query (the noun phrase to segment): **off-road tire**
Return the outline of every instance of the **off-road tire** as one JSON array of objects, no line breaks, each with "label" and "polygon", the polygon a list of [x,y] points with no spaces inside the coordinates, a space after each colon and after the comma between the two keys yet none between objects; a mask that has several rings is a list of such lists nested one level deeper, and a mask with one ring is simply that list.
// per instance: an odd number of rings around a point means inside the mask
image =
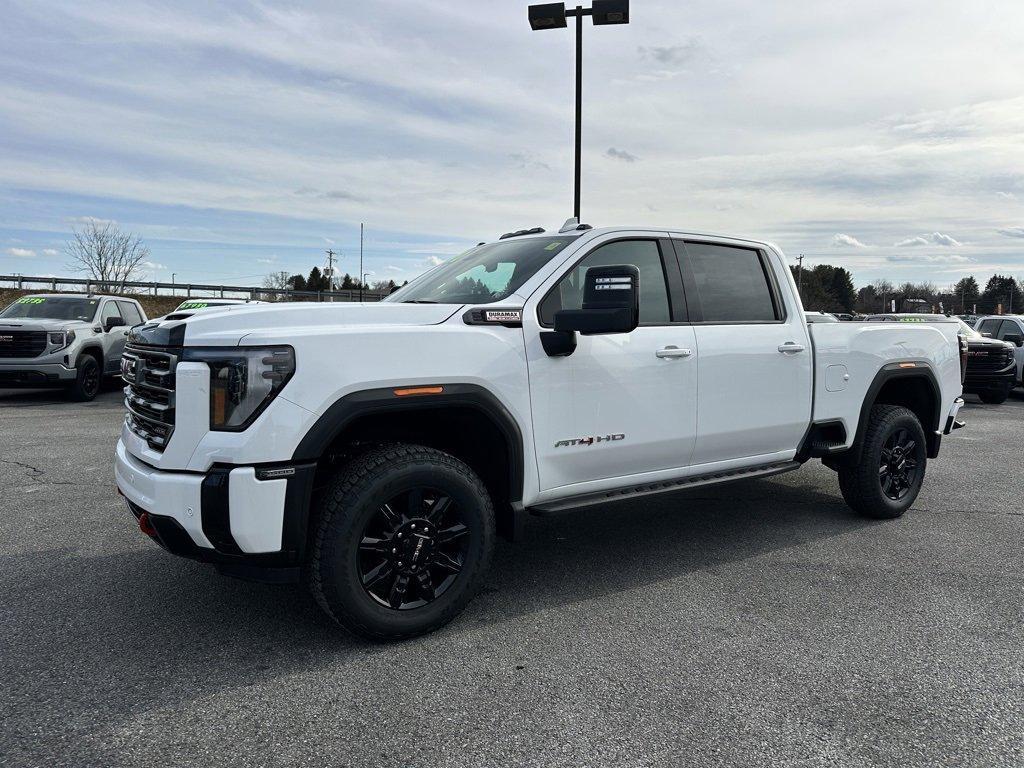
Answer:
[{"label": "off-road tire", "polygon": [[[856,464],[842,464],[837,473],[844,501],[855,511],[864,516],[877,519],[891,519],[900,517],[913,504],[920,490],[925,473],[927,458],[926,436],[917,416],[906,407],[890,405],[876,405],[871,409],[863,441],[860,461]],[[891,435],[901,428],[906,429],[915,442],[914,455],[918,470],[914,481],[905,496],[897,501],[890,498],[884,493],[880,476],[880,468],[883,447]]]},{"label": "off-road tire", "polygon": [[[309,586],[316,601],[331,618],[354,634],[374,641],[395,641],[434,631],[451,621],[474,597],[491,562],[495,537],[495,516],[488,490],[469,466],[447,453],[423,446],[403,444],[386,444],[355,456],[338,470],[319,499],[317,524],[308,577]],[[395,493],[422,485],[448,493],[470,532],[462,570],[447,590],[422,607],[399,610],[376,603],[363,587],[359,569],[360,546],[367,523]]]},{"label": "off-road tire", "polygon": [[1007,387],[999,390],[991,390],[980,392],[978,396],[979,396],[983,403],[997,405],[1001,404],[1008,399],[1010,393],[1011,387]]},{"label": "off-road tire", "polygon": [[102,386],[102,372],[96,358],[90,354],[82,354],[79,358],[76,368],[77,374],[75,380],[68,389],[68,397],[72,400],[78,402],[86,402],[94,400]]}]

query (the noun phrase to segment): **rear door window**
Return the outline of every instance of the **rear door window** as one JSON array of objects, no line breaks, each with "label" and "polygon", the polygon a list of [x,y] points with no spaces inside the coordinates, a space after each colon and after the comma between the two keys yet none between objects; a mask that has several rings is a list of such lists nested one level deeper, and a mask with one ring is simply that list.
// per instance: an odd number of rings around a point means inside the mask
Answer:
[{"label": "rear door window", "polygon": [[983,321],[978,328],[979,332],[985,334],[989,334],[994,337],[997,333],[1001,320],[998,318],[991,318]]},{"label": "rear door window", "polygon": [[143,322],[141,315],[137,308],[133,303],[126,301],[119,301],[118,304],[120,308],[122,318],[124,319],[129,326],[134,326]]},{"label": "rear door window", "polygon": [[693,312],[692,293],[697,307],[699,321],[706,323],[748,323],[775,322],[782,319],[782,312],[772,288],[762,255],[757,250],[706,243],[686,242],[682,254],[688,301]]}]

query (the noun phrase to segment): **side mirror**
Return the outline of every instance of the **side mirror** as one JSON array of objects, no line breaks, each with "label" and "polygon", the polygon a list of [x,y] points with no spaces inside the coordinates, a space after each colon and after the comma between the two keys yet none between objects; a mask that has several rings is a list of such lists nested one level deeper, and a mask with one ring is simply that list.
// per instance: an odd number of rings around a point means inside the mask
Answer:
[{"label": "side mirror", "polygon": [[1024,336],[1013,334],[1011,335],[1007,335],[1004,337],[1004,341],[1013,343],[1016,347],[1020,347],[1024,346]]},{"label": "side mirror", "polygon": [[114,316],[107,319],[104,324],[104,331],[109,332],[117,327],[122,327],[127,325],[126,321],[121,316]]},{"label": "side mirror", "polygon": [[632,332],[638,326],[639,306],[639,270],[633,265],[590,267],[585,274],[582,307],[578,310],[560,310],[554,314],[554,328],[556,332],[579,332],[584,335],[590,335]]}]

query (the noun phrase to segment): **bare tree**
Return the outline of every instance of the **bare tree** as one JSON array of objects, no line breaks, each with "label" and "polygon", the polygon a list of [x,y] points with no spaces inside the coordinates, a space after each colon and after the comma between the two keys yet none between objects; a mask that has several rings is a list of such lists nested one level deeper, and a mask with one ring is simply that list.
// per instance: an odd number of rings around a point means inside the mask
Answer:
[{"label": "bare tree", "polygon": [[92,279],[112,284],[116,292],[124,293],[124,283],[137,277],[140,264],[150,257],[150,251],[138,236],[122,231],[112,222],[101,223],[90,219],[81,230],[75,228],[73,238],[66,246],[66,253],[72,262],[68,268],[88,274]]}]

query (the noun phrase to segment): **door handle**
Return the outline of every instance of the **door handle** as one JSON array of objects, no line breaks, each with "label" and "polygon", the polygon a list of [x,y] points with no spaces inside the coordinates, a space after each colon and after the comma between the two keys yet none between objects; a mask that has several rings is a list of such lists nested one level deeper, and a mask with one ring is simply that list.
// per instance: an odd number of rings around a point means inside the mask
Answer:
[{"label": "door handle", "polygon": [[684,358],[692,355],[692,350],[688,349],[681,349],[675,346],[671,345],[660,349],[655,352],[656,357],[664,359],[669,358]]},{"label": "door handle", "polygon": [[793,354],[802,352],[806,349],[803,345],[792,342],[788,342],[778,346],[778,352],[785,354]]}]

